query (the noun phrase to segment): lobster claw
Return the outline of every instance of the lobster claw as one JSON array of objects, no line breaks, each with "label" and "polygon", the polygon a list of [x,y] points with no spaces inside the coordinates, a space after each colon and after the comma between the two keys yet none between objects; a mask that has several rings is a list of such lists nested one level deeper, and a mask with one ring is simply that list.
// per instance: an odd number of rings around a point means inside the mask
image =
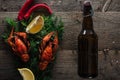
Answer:
[{"label": "lobster claw", "polygon": [[[7,41],[10,46],[15,46],[12,40],[13,40],[14,36],[13,35],[14,28],[12,28],[11,32],[8,39],[7,40]],[[13,48],[14,51],[14,47]]]},{"label": "lobster claw", "polygon": [[44,61],[39,63],[40,70],[43,70],[41,71],[45,70],[48,64],[48,61]]},{"label": "lobster claw", "polygon": [[23,32],[14,32],[14,28],[12,28],[9,38],[7,40],[8,43],[11,47],[14,53],[20,57],[21,57],[22,61],[27,62],[29,59],[28,51],[29,47],[29,42],[27,40],[27,34]]},{"label": "lobster claw", "polygon": [[40,53],[43,52],[43,51],[47,45],[47,44],[50,40],[51,36],[55,33],[53,32],[48,33],[42,40],[42,44],[41,42],[39,49]]},{"label": "lobster claw", "polygon": [[24,32],[14,32],[14,34],[18,36],[23,38],[24,42],[27,38],[27,34]]},{"label": "lobster claw", "polygon": [[41,59],[39,64],[40,70],[45,70],[47,66],[52,59],[52,55],[53,57],[52,52],[52,47],[51,42],[45,49],[42,54],[40,59]]},{"label": "lobster claw", "polygon": [[48,67],[47,66],[53,59],[54,54],[58,47],[58,37],[57,32],[53,31],[53,32],[48,33],[43,39],[41,44],[40,45],[39,49],[40,53],[40,61],[39,66],[40,70],[44,70]]}]

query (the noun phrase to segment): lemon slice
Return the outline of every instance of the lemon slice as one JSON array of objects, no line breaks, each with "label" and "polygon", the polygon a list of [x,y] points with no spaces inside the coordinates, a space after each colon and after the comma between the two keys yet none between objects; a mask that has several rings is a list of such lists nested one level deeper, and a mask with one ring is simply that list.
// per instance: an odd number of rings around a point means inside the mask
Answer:
[{"label": "lemon slice", "polygon": [[34,34],[39,32],[42,28],[44,25],[44,20],[42,16],[39,15],[33,19],[27,27],[26,30],[27,34],[28,33]]},{"label": "lemon slice", "polygon": [[26,68],[22,68],[18,69],[18,70],[22,76],[23,78],[23,80],[35,80],[35,79],[34,75],[30,69]]}]

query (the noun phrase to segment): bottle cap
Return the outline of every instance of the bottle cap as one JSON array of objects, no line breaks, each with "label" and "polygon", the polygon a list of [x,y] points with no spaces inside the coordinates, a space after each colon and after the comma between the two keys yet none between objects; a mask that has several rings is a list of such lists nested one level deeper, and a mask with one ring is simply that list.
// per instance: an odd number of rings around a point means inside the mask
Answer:
[{"label": "bottle cap", "polygon": [[94,12],[91,5],[91,1],[89,0],[85,0],[83,4],[84,4],[84,5],[83,9],[84,7],[83,11],[85,11],[83,13],[84,17],[93,16]]},{"label": "bottle cap", "polygon": [[91,1],[89,0],[85,0],[84,2],[84,6],[90,6],[91,5]]}]

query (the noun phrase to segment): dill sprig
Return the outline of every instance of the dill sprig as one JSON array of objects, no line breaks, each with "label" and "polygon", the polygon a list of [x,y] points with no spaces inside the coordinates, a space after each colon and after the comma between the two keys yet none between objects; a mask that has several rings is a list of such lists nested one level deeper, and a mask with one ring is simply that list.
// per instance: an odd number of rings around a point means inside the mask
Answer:
[{"label": "dill sprig", "polygon": [[[40,60],[39,59],[39,50],[38,46],[39,47],[42,40],[45,35],[52,31],[57,31],[58,33],[58,38],[60,43],[62,40],[63,33],[64,29],[64,25],[61,19],[61,18],[56,17],[55,15],[50,15],[52,16],[43,16],[44,20],[44,26],[41,31],[33,35],[34,34],[26,34],[28,35],[28,39],[30,43],[30,51],[29,49],[30,60],[26,63],[21,64],[21,62],[19,62],[15,63],[19,65],[18,67],[23,67],[23,64],[25,68],[26,67],[32,70],[35,76],[35,80],[50,80],[52,75],[51,73],[53,66],[55,62],[55,59],[49,64],[46,70],[42,71],[39,70],[39,66],[38,65]],[[12,27],[14,27],[15,32],[25,32],[25,30],[28,24],[32,21],[34,13],[33,16],[32,14],[28,20],[23,20],[18,22],[12,19],[8,18],[6,18],[6,21],[8,24],[3,35],[2,36],[5,41],[6,41],[9,36],[9,35],[11,31]],[[54,57],[56,57],[55,55]]]}]

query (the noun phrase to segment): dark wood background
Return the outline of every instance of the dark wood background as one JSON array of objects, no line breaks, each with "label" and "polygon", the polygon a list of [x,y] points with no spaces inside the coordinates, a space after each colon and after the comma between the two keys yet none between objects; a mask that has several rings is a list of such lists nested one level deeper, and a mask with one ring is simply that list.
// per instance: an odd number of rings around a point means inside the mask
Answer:
[{"label": "dark wood background", "polygon": [[[99,74],[97,78],[90,80],[120,80],[120,11],[120,1],[118,0],[91,0],[95,11],[94,18],[93,16],[94,24],[94,28],[99,37]],[[77,47],[77,37],[81,29],[82,18],[82,14],[81,9],[82,11],[82,7],[81,3],[85,0],[35,0],[34,4],[37,3],[42,2],[46,2],[53,10],[57,16],[61,17],[63,21],[65,26],[64,25],[65,30],[64,33],[63,40],[62,44],[61,44],[57,54],[57,60],[53,70],[53,78],[50,80],[86,80],[88,79],[83,79],[78,76],[77,73],[77,51],[76,53]],[[18,73],[17,68],[15,64],[14,58],[15,56],[11,54],[7,47],[0,37],[0,80],[22,80]],[[5,17],[10,17],[14,19],[17,17],[17,14],[19,10],[25,1],[26,0],[0,0],[0,35],[3,33],[6,26],[5,19]]]},{"label": "dark wood background", "polygon": [[[34,1],[33,5],[35,3],[39,3],[43,2],[48,4],[55,12],[60,12],[58,11],[62,12],[61,11],[65,12],[70,11],[80,11],[82,9],[81,5],[82,7],[81,3],[85,0],[34,0]],[[120,11],[120,1],[118,0],[91,0],[92,2],[92,4],[94,8],[94,10],[98,12],[99,10],[99,12],[103,11],[103,7],[106,6],[105,9],[105,11]],[[25,1],[26,0],[0,0],[0,11],[4,12],[13,11],[11,12],[15,11],[18,11],[21,7]]]}]

